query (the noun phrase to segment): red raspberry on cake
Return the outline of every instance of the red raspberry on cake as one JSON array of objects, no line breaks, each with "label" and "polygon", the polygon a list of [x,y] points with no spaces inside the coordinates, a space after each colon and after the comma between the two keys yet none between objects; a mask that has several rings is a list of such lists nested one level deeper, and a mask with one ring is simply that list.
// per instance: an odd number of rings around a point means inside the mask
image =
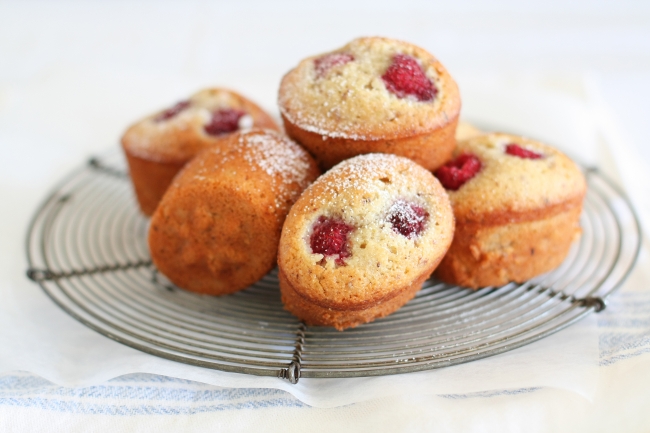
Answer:
[{"label": "red raspberry on cake", "polygon": [[318,58],[314,60],[314,64],[316,71],[317,77],[323,77],[333,68],[337,66],[343,65],[349,62],[354,60],[354,58],[351,54],[343,53],[333,53]]},{"label": "red raspberry on cake", "polygon": [[307,148],[317,159],[323,168],[329,168],[341,161],[356,155],[375,152],[396,154],[407,157],[433,171],[450,158],[455,146],[455,133],[460,107],[460,99],[457,85],[440,62],[425,50],[409,43],[385,38],[372,37],[356,39],[338,50],[305,59],[283,77],[279,93],[279,106],[287,134]]},{"label": "red raspberry on cake", "polygon": [[348,235],[355,228],[342,221],[335,219],[321,216],[314,225],[310,239],[310,246],[313,253],[321,254],[325,257],[336,256],[336,263],[339,265],[345,265],[345,258],[350,256],[348,245]]},{"label": "red raspberry on cake", "polygon": [[435,175],[446,189],[454,191],[458,190],[462,185],[476,175],[481,170],[481,162],[475,155],[464,153],[450,161],[435,171]]},{"label": "red raspberry on cake", "polygon": [[122,146],[127,158],[130,174],[141,211],[148,216],[152,214],[176,173],[199,152],[237,130],[257,127],[278,130],[278,126],[267,113],[250,100],[230,90],[218,88],[202,90],[189,98],[146,118],[131,126],[122,137]]},{"label": "red raspberry on cake", "polygon": [[392,62],[382,77],[387,89],[392,93],[401,98],[412,96],[419,101],[432,101],[438,92],[432,81],[426,76],[424,71],[416,59],[408,55],[402,54],[397,54],[393,56]]},{"label": "red raspberry on cake", "polygon": [[[473,288],[502,285],[511,281],[522,282],[555,268],[564,260],[572,243],[580,233],[579,219],[586,190],[586,183],[581,171],[570,159],[556,149],[533,140],[508,134],[495,133],[476,136],[466,141],[459,142],[455,160],[449,165],[456,168],[463,157],[476,159],[481,168],[471,176],[460,176],[452,182],[445,178],[449,174],[441,168],[435,173],[448,190],[456,220],[456,231],[452,245],[435,274],[447,282]],[[467,165],[462,164],[461,172]]]},{"label": "red raspberry on cake", "polygon": [[228,108],[224,109],[220,109],[212,112],[209,122],[204,126],[204,130],[208,135],[215,136],[231,133],[240,129],[240,125],[242,122],[242,118],[248,114],[245,111],[237,109]]},{"label": "red raspberry on cake", "polygon": [[522,148],[519,144],[515,143],[506,144],[505,151],[507,154],[527,159],[538,159],[544,156],[540,153],[535,152],[528,149]]},{"label": "red raspberry on cake", "polygon": [[398,200],[390,207],[387,219],[395,231],[408,238],[413,238],[419,236],[425,228],[429,214],[422,206],[402,200]]},{"label": "red raspberry on cake", "polygon": [[355,157],[340,163],[315,181],[301,196],[292,208],[283,227],[278,256],[279,276],[282,299],[286,309],[308,324],[332,326],[340,330],[368,322],[391,313],[411,299],[441,260],[453,237],[454,219],[447,195],[440,184],[430,172],[407,158],[386,154],[369,154]]}]

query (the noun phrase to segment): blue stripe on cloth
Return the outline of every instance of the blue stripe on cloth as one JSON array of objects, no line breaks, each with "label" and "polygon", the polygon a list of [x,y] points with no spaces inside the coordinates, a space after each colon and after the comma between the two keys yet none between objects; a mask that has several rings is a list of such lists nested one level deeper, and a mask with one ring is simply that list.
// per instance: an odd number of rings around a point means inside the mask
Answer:
[{"label": "blue stripe on cloth", "polygon": [[[288,393],[280,390],[247,388],[241,389],[221,388],[192,381],[150,374],[132,374],[113,379],[102,385],[72,388],[58,386],[30,373],[0,374],[0,406],[31,407],[70,413],[124,415],[163,415],[190,414],[231,410],[256,409],[275,407],[309,407]],[[608,308],[598,315],[600,365],[604,367],[629,358],[650,354],[650,293],[617,293],[608,300]],[[534,392],[541,388],[523,388],[512,390],[502,390],[465,394],[446,394],[440,396],[447,399],[484,398]]]},{"label": "blue stripe on cloth", "polygon": [[9,374],[8,375],[0,376],[0,393],[6,391],[10,391],[30,389],[47,387],[53,385],[48,381],[38,376],[32,375],[28,376]]},{"label": "blue stripe on cloth", "polygon": [[[245,409],[250,410],[281,407],[302,408],[310,407],[288,393],[280,390],[247,388],[235,389],[223,389],[196,382],[148,374],[138,374],[126,375],[112,380],[103,385],[73,388],[62,387],[28,373],[0,376],[0,406],[9,406],[41,409],[67,413],[112,415],[117,416],[150,415],[189,415],[201,413]],[[439,397],[451,399],[488,398],[506,395],[507,396],[534,392],[542,388],[520,388],[522,389],[497,390],[465,394],[446,394]],[[145,386],[138,386],[137,383],[145,383]],[[158,388],[150,384],[159,384]]]},{"label": "blue stripe on cloth", "polygon": [[646,353],[650,353],[650,344],[647,344],[646,346],[639,349],[631,352],[611,356],[605,359],[601,359],[599,366],[607,366],[615,363],[622,360],[646,354]]},{"label": "blue stripe on cloth", "polygon": [[620,361],[650,353],[650,293],[644,292],[634,292],[630,293],[619,293],[608,299],[608,307],[598,317],[600,362],[600,366],[608,366]]},{"label": "blue stripe on cloth", "polygon": [[178,378],[169,377],[169,376],[141,373],[132,373],[115,378],[110,381],[113,382],[121,382],[144,383],[166,383],[189,384],[196,384],[197,382],[190,380]]},{"label": "blue stripe on cloth", "polygon": [[479,392],[463,394],[449,394],[439,395],[439,397],[450,399],[458,399],[481,398],[488,398],[506,395],[509,396],[515,395],[533,393],[543,388],[539,387],[530,387],[528,388],[524,388],[504,390],[495,390]]},{"label": "blue stripe on cloth", "polygon": [[93,414],[125,416],[144,415],[190,415],[200,413],[248,409],[261,409],[274,407],[309,407],[299,401],[291,398],[281,398],[257,401],[191,406],[178,406],[155,404],[142,404],[134,406],[119,404],[111,404],[89,403],[81,401],[65,401],[39,397],[19,398],[8,397],[10,398],[0,398],[0,406],[33,407],[53,411],[80,414]]},{"label": "blue stripe on cloth", "polygon": [[[201,402],[230,401],[245,398],[264,398],[277,396],[277,392],[285,392],[272,389],[239,389],[235,388],[217,389],[175,388],[130,385],[124,386],[113,384],[75,388],[57,387],[51,386],[39,392],[47,392],[48,397],[71,397],[85,399],[107,399],[128,398],[132,400],[150,400],[174,402]],[[11,390],[11,395],[30,395],[34,393],[34,388],[20,388],[15,386]],[[0,389],[0,396],[6,394]]]},{"label": "blue stripe on cloth", "polygon": [[0,375],[0,406],[32,407],[61,412],[89,414],[126,415],[166,415],[189,414],[229,410],[256,409],[275,407],[309,407],[287,392],[273,389],[238,388],[220,388],[195,382],[161,376],[142,374],[127,375],[110,381],[103,385],[69,388],[56,385],[36,376],[26,373]]}]

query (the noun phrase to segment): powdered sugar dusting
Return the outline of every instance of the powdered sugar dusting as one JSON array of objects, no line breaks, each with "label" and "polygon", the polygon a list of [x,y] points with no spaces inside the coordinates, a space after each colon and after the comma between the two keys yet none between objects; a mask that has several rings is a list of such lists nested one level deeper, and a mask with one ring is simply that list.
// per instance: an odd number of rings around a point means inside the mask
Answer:
[{"label": "powdered sugar dusting", "polygon": [[254,125],[254,121],[253,117],[249,114],[246,114],[240,118],[238,124],[238,128],[243,131],[246,131],[252,129]]},{"label": "powdered sugar dusting", "polygon": [[405,200],[399,199],[389,209],[387,219],[391,224],[394,230],[399,233],[408,238],[412,238],[421,234],[425,227],[429,214],[423,207],[414,203],[410,203]]},{"label": "powdered sugar dusting", "polygon": [[[461,154],[474,153],[481,161],[483,167],[476,177],[455,191],[447,191],[458,215],[480,216],[500,212],[506,209],[510,212],[528,212],[532,210],[545,209],[550,205],[555,205],[584,194],[585,186],[584,177],[577,166],[559,151],[534,140],[509,134],[491,133],[478,136],[459,143],[456,153]],[[534,159],[520,157],[507,154],[508,144],[517,143],[520,148],[543,157]]]},{"label": "powdered sugar dusting", "polygon": [[192,162],[196,167],[194,174],[194,180],[204,181],[225,170],[237,178],[241,178],[242,182],[235,182],[234,188],[238,190],[242,184],[248,180],[248,175],[257,171],[261,171],[270,178],[261,180],[256,176],[253,184],[249,183],[246,188],[260,191],[270,189],[273,193],[273,207],[285,212],[297,199],[301,193],[317,175],[316,165],[307,152],[298,145],[283,135],[275,131],[256,128],[247,132],[238,132],[229,139],[210,148],[209,153],[216,155],[217,159],[211,159],[209,164],[205,164],[205,160],[199,157]]},{"label": "powdered sugar dusting", "polygon": [[[377,191],[383,189],[381,185],[373,182],[369,182],[370,179],[375,179],[392,174],[395,170],[396,164],[401,160],[406,160],[406,158],[388,154],[377,154],[362,155],[343,161],[333,168],[328,173],[330,180],[329,189],[339,191],[343,191],[351,189],[363,191]],[[340,172],[345,172],[345,176],[336,176]]]},{"label": "powdered sugar dusting", "polygon": [[[305,205],[305,212],[310,208],[328,209],[333,206],[337,207],[343,217],[355,214],[355,209],[359,205],[355,201],[359,197],[367,197],[367,200],[392,201],[391,195],[397,193],[411,195],[416,194],[417,186],[408,181],[411,171],[415,164],[406,158],[390,154],[365,154],[343,161],[331,169],[316,181],[323,192],[315,196]],[[309,187],[314,188],[316,183]]]},{"label": "powdered sugar dusting", "polygon": [[[393,40],[378,38],[362,38],[354,41],[339,50],[323,56],[304,60],[283,79],[279,95],[279,107],[284,118],[292,124],[304,130],[324,137],[366,141],[377,140],[378,131],[383,138],[428,132],[440,125],[445,114],[449,118],[454,117],[454,110],[459,109],[452,102],[456,90],[454,82],[442,76],[447,74],[431,55],[412,45]],[[409,97],[400,98],[389,92],[382,78],[395,55],[404,55],[421,65],[423,79],[440,93],[433,99]],[[323,73],[320,66],[328,59],[345,59],[329,73]]]},{"label": "powdered sugar dusting", "polygon": [[302,190],[307,187],[309,181],[307,177],[309,172],[310,166],[307,153],[298,145],[289,139],[274,131],[258,131],[240,134],[238,141],[244,154],[244,159],[250,163],[252,167],[258,167],[275,180],[285,185],[296,184],[300,186],[299,190],[277,187],[276,202],[276,207],[280,207],[288,202],[293,203]]},{"label": "powdered sugar dusting", "polygon": [[305,152],[297,145],[293,142],[283,137],[278,134],[269,132],[265,134],[253,134],[240,136],[239,143],[251,150],[245,157],[250,162],[256,164],[270,176],[274,176],[279,175],[286,183],[297,182],[304,176],[304,172],[308,169],[308,163],[304,160]]},{"label": "powdered sugar dusting", "polygon": [[133,155],[153,161],[162,161],[183,159],[188,160],[202,150],[227,134],[239,130],[250,130],[257,124],[264,124],[264,120],[249,110],[251,102],[234,92],[219,88],[210,88],[199,91],[186,100],[137,122],[126,131],[123,141]]},{"label": "powdered sugar dusting", "polygon": [[343,65],[349,62],[354,60],[354,56],[350,54],[346,53],[332,53],[315,59],[314,63],[317,76],[321,77],[325,76],[330,69]]},{"label": "powdered sugar dusting", "polygon": [[432,266],[446,250],[451,241],[453,230],[453,214],[446,194],[430,172],[407,158],[389,154],[367,154],[353,157],[333,167],[310,186],[293,207],[283,230],[283,242],[287,242],[292,248],[282,249],[289,258],[279,264],[283,268],[290,261],[292,269],[309,270],[291,274],[304,287],[313,283],[315,296],[353,298],[363,299],[367,294],[388,293],[396,287],[403,287],[416,277],[431,271]]}]

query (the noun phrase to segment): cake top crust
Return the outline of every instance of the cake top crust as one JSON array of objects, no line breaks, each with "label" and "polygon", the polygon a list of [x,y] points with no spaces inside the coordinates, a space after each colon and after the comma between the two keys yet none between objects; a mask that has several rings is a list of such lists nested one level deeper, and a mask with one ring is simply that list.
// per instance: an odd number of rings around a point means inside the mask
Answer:
[{"label": "cake top crust", "polygon": [[383,154],[366,154],[344,161],[327,172],[307,188],[292,208],[284,225],[279,250],[279,263],[288,280],[299,294],[323,306],[337,307],[366,306],[389,298],[418,278],[432,270],[449,246],[453,237],[454,220],[447,194],[432,174],[407,158]]},{"label": "cake top crust", "polygon": [[281,83],[279,95],[279,104],[282,115],[293,124],[305,130],[328,137],[361,140],[377,140],[424,134],[458,116],[460,108],[460,100],[457,85],[439,61],[425,50],[409,43],[381,37],[368,37],[354,40],[338,50],[305,59],[285,75]]},{"label": "cake top crust", "polygon": [[186,173],[191,174],[191,180],[204,183],[206,188],[210,188],[211,182],[230,182],[235,189],[247,190],[252,194],[262,193],[266,199],[271,200],[277,212],[286,213],[301,193],[320,173],[314,160],[303,148],[284,135],[276,131],[256,128],[246,131],[240,131],[232,134],[199,153],[195,159],[183,169],[183,175],[176,176],[174,185],[181,179],[185,183],[189,179]]},{"label": "cake top crust", "polygon": [[267,113],[247,98],[231,90],[220,88],[207,88],[196,93],[186,100],[146,117],[128,128],[122,138],[122,145],[132,154],[149,160],[161,162],[182,162],[192,157],[202,149],[232,133],[241,130],[248,130],[255,127],[279,130],[278,126]]},{"label": "cake top crust", "polygon": [[513,221],[520,219],[524,214],[541,213],[548,209],[557,208],[582,201],[586,191],[586,182],[581,170],[576,164],[560,151],[537,141],[516,135],[500,133],[491,133],[474,137],[468,140],[459,142],[454,154],[455,159],[469,155],[476,157],[480,162],[480,170],[455,190],[447,190],[458,221],[489,223],[490,219],[502,221],[509,218]]}]

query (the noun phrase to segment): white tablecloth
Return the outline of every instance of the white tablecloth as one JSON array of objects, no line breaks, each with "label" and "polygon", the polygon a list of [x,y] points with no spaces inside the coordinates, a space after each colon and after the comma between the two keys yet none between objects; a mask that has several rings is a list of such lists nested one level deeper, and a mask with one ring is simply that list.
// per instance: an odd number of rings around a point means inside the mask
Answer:
[{"label": "white tablecloth", "polygon": [[[161,371],[155,358],[138,373],[102,377],[100,368],[92,380],[79,372],[87,369],[56,344],[61,328],[83,359],[85,344],[102,338],[65,315],[33,284],[26,280],[23,238],[28,220],[53,183],[89,156],[114,146],[125,125],[150,111],[169,104],[206,85],[227,85],[241,90],[273,111],[278,78],[304,56],[334,48],[361,34],[382,34],[415,42],[435,53],[459,80],[466,118],[544,139],[566,149],[581,160],[599,166],[622,184],[634,201],[646,227],[650,230],[649,134],[641,124],[649,110],[650,22],[644,5],[592,6],[588,1],[572,7],[563,2],[521,6],[516,3],[433,5],[422,2],[331,2],[321,5],[247,3],[240,5],[193,3],[87,3],[0,3],[0,190],[2,206],[0,233],[0,355],[0,431],[203,431],[213,428],[229,431],[367,430],[386,431],[648,431],[650,394],[650,257],[644,248],[634,273],[604,311],[563,332],[586,333],[597,338],[596,373],[577,380],[575,385],[518,386],[504,382],[471,388],[459,378],[435,394],[416,387],[337,407],[312,407],[285,390],[268,387],[217,387],[201,375],[178,379],[173,368]],[[501,109],[492,111],[490,101],[496,89],[511,89],[498,104]],[[517,110],[522,93],[533,95],[538,104],[526,104],[527,110]],[[535,106],[553,125],[541,128],[534,116]],[[551,338],[538,347],[522,348],[552,354]],[[529,383],[548,383],[548,377],[538,377]],[[561,100],[556,113],[549,113],[549,107]],[[559,333],[556,341],[565,341],[571,335]],[[64,323],[63,327],[48,329],[48,323]]]}]

